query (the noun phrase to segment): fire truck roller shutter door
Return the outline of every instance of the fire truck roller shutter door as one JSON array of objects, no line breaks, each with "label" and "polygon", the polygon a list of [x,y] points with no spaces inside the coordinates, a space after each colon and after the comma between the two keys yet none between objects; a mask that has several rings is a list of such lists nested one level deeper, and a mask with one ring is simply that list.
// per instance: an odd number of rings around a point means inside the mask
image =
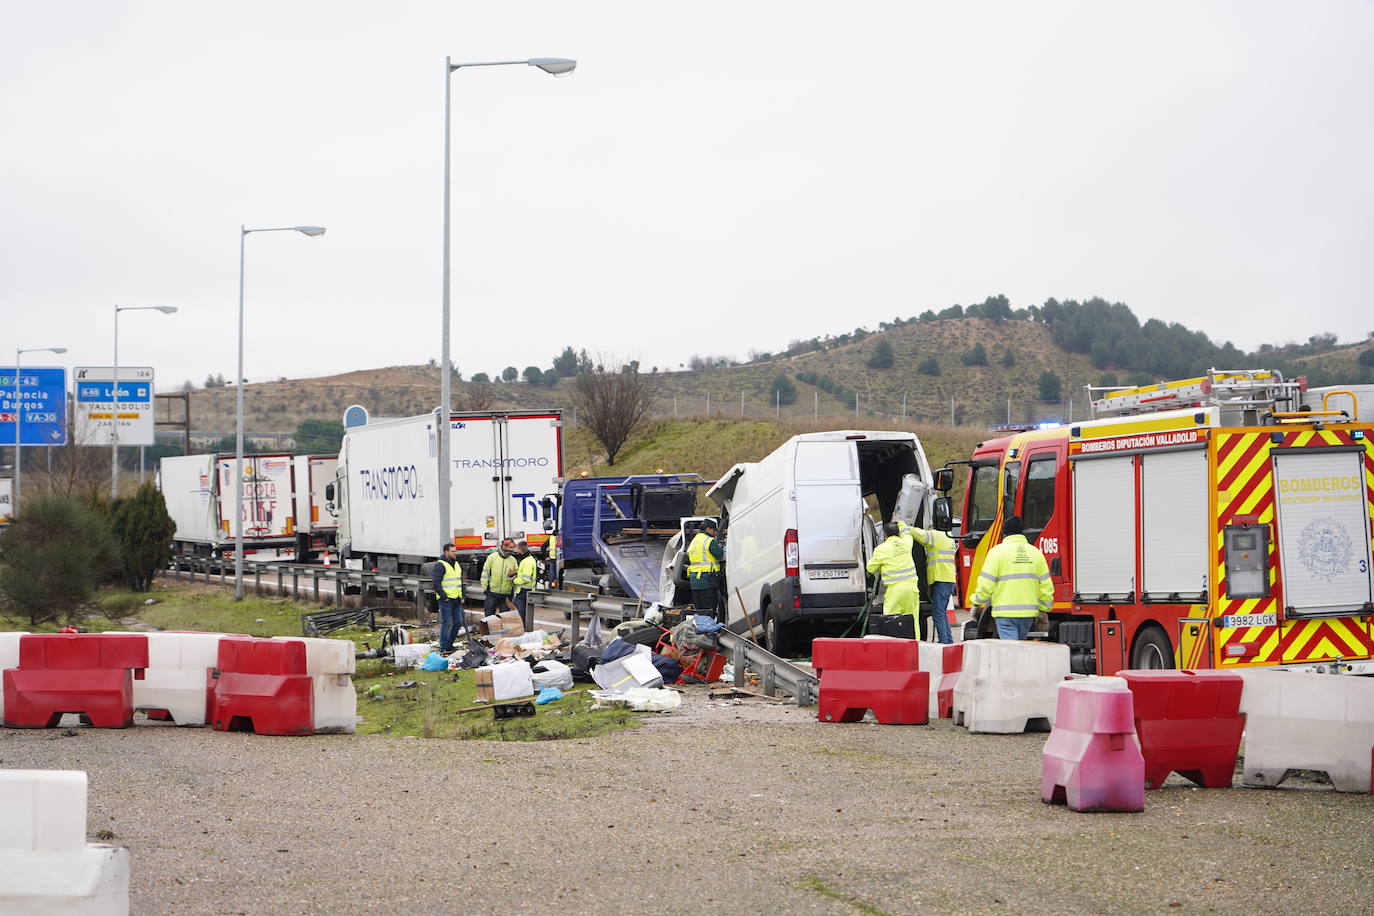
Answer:
[{"label": "fire truck roller shutter door", "polygon": [[1135,483],[1134,459],[1131,455],[1098,459],[1080,459],[1072,462],[1075,512],[1074,589],[1085,600],[1092,600],[1101,595],[1124,596],[1132,593],[1135,562]]}]

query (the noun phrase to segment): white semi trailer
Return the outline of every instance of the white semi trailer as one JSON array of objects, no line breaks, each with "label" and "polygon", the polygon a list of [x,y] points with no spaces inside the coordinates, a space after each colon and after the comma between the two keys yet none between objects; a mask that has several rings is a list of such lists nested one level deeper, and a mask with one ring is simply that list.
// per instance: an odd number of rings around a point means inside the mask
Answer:
[{"label": "white semi trailer", "polygon": [[294,459],[295,511],[296,525],[296,558],[301,562],[309,562],[317,552],[334,544],[337,527],[337,518],[328,511],[326,489],[337,477],[338,455],[297,455]]},{"label": "white semi trailer", "polygon": [[558,486],[563,474],[562,423],[560,411],[453,413],[449,425],[451,469],[450,532],[440,532],[436,414],[375,422],[348,430],[343,441],[335,482],[327,497],[338,522],[337,539],[342,557],[351,565],[386,572],[422,572],[422,566],[438,558],[442,544],[452,541],[466,562],[473,565],[505,537],[527,540],[533,546],[543,545],[549,537],[542,530],[540,499]]},{"label": "white semi trailer", "polygon": [[[234,545],[235,477],[235,455],[206,454],[163,458],[160,463],[159,482],[170,515],[175,524],[174,546],[179,552],[201,554],[232,553]],[[246,551],[294,547],[296,528],[292,454],[275,453],[245,456],[243,466],[243,531]]]}]

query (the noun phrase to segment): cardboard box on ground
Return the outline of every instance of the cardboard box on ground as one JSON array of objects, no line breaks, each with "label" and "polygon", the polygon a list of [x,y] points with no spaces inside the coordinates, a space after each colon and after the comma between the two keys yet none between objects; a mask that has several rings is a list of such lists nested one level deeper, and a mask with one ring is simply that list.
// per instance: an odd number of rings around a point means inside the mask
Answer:
[{"label": "cardboard box on ground", "polygon": [[481,618],[478,623],[480,635],[503,637],[515,637],[524,635],[525,631],[520,614],[514,611],[507,611],[496,615],[492,615]]}]

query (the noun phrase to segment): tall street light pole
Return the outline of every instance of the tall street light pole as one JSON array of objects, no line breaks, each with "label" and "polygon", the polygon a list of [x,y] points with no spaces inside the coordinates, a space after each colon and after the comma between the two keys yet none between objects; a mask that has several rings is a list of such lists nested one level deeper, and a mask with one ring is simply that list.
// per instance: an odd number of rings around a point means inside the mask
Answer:
[{"label": "tall street light pole", "polygon": [[63,354],[67,352],[66,348],[58,347],[47,347],[43,348],[16,348],[16,354],[14,378],[15,425],[14,436],[15,459],[14,464],[14,487],[11,499],[11,518],[18,517],[22,488],[22,423],[23,405],[20,388],[22,379],[21,362],[22,354],[32,352],[48,352],[56,354]]},{"label": "tall street light pole", "polygon": [[451,74],[458,69],[476,67],[525,65],[535,67],[558,78],[571,73],[577,66],[576,60],[557,58],[535,58],[524,60],[460,63],[454,63],[446,56],[444,70],[443,250],[442,255],[443,268],[440,377],[441,381],[441,403],[436,420],[439,504],[439,532],[444,543],[451,543],[453,535],[450,513],[451,465],[450,459],[451,391],[450,322],[450,214]]},{"label": "tall street light pole", "polygon": [[326,233],[325,227],[305,226],[250,228],[240,225],[240,269],[238,325],[237,372],[235,381],[236,393],[236,441],[235,488],[235,601],[241,601],[244,593],[243,574],[244,545],[243,540],[243,471],[244,449],[244,398],[243,394],[244,376],[244,303],[245,241],[248,234],[257,232],[296,231],[310,237],[317,237]]},{"label": "tall street light pole", "polygon": [[113,379],[113,405],[111,439],[112,444],[111,487],[111,500],[117,499],[118,490],[119,406],[120,399],[118,349],[118,320],[120,312],[131,310],[153,310],[166,314],[172,314],[178,311],[176,307],[164,306],[122,307],[115,305],[114,310]]}]

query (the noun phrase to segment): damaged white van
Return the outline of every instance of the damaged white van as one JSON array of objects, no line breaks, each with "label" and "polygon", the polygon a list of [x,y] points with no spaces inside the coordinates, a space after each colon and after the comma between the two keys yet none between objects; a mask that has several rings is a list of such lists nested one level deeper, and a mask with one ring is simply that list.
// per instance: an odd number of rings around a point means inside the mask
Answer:
[{"label": "damaged white van", "polygon": [[[734,465],[706,494],[721,506],[727,546],[725,568],[730,628],[737,632],[761,631],[770,650],[785,657],[807,652],[811,637],[852,632],[869,598],[865,564],[880,538],[880,524],[894,518],[923,527],[949,527],[949,501],[935,497],[936,484],[920,441],[912,432],[844,431],[808,433],[794,437],[760,461]],[[924,556],[919,555],[916,568],[924,577]]]}]

